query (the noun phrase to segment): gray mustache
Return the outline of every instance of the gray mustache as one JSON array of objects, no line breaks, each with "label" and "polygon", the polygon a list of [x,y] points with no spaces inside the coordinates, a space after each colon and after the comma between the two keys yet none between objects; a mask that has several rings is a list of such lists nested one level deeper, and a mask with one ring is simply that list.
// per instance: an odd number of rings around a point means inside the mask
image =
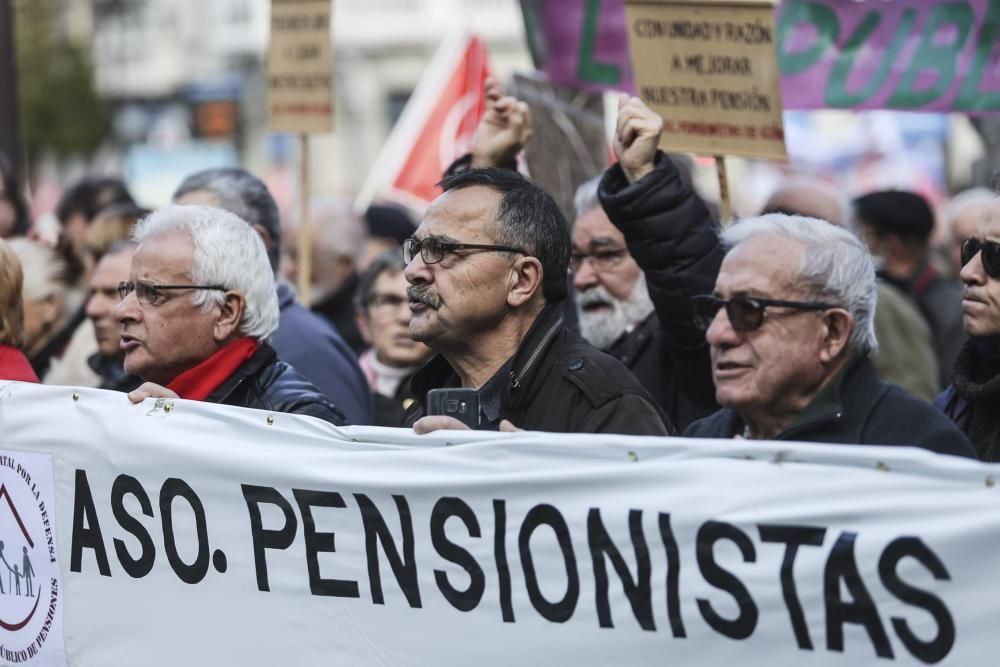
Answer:
[{"label": "gray mustache", "polygon": [[407,295],[409,300],[422,303],[434,309],[439,309],[443,304],[443,302],[431,286],[422,284],[420,285],[411,285],[407,287]]}]

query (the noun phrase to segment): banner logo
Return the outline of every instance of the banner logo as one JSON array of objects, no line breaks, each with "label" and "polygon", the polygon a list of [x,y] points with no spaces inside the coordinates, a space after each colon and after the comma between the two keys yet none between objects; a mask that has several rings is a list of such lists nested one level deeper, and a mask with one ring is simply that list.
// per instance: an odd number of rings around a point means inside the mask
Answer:
[{"label": "banner logo", "polygon": [[[62,601],[54,522],[52,467],[49,457],[16,453],[0,454],[0,660],[14,664],[35,662],[56,628],[61,642],[61,609]],[[59,653],[64,656],[64,650],[61,646]]]}]

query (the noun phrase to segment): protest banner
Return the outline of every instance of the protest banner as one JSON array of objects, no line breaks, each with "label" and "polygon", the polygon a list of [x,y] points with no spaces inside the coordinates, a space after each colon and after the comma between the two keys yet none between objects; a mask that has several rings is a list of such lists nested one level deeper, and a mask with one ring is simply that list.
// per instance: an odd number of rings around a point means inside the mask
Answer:
[{"label": "protest banner", "polygon": [[[1000,111],[1000,70],[993,66],[1000,29],[1000,0],[954,0],[950,2],[929,2],[925,0],[785,0],[776,9],[776,34],[783,104],[786,109],[850,108],[855,109],[887,108],[914,111],[958,111],[981,113]],[[530,35],[544,56],[540,65],[555,84],[589,90],[610,88],[634,93],[635,88],[627,68],[622,66],[628,29],[622,0],[565,0],[543,4],[527,18],[534,4],[531,0],[522,0]]]},{"label": "protest banner", "polygon": [[[1000,646],[994,627],[1000,608],[1000,586],[991,576],[1000,541],[999,467],[907,448],[673,439],[581,434],[446,432],[417,437],[410,430],[363,427],[340,429],[311,418],[177,400],[130,404],[121,393],[0,382],[0,582],[21,583],[21,595],[0,592],[1,660],[17,665],[458,665],[716,665],[765,663],[774,667],[941,664],[966,667],[987,662]],[[31,562],[33,601],[13,566]]]},{"label": "protest banner", "polygon": [[273,131],[295,132],[299,134],[299,209],[297,286],[299,299],[308,304],[311,283],[310,176],[309,133],[333,131],[333,112],[331,26],[332,0],[271,0],[271,28],[267,62],[268,76],[268,128]]},{"label": "protest banner", "polygon": [[629,24],[629,39],[638,96],[664,119],[661,149],[720,156],[733,155],[782,160],[786,158],[782,120],[782,103],[775,47],[772,3],[740,0],[708,0],[696,3],[683,0],[627,0],[626,8]]},{"label": "protest banner", "polygon": [[270,38],[267,59],[268,105],[268,128],[273,131],[305,133],[333,131],[331,25],[332,0],[271,0]]}]

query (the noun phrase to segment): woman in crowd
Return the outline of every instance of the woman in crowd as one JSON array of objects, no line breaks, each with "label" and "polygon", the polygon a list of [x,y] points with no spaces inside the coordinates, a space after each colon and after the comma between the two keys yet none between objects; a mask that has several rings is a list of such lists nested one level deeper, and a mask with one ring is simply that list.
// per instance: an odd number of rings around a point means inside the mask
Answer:
[{"label": "woman in crowd", "polygon": [[0,239],[0,380],[12,380],[32,382],[38,382],[38,378],[21,349],[24,339],[24,318],[22,298],[22,288],[23,278],[19,260],[7,243]]}]

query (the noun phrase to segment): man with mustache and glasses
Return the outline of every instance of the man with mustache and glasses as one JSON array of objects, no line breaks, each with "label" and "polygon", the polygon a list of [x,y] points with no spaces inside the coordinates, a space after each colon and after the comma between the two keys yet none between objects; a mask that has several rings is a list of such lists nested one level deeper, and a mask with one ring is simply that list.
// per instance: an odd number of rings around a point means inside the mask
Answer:
[{"label": "man with mustache and glasses", "polygon": [[[576,216],[571,226],[572,253],[570,259],[575,307],[581,335],[591,344],[621,361],[636,377],[680,431],[696,419],[716,411],[708,351],[702,330],[695,326],[689,297],[711,291],[722,255],[717,236],[718,226],[706,206],[672,161],[657,149],[663,121],[637,98],[621,97],[614,148],[619,163],[578,187],[574,200]],[[486,112],[477,131],[471,158],[474,165],[514,168],[513,158],[533,136],[530,112],[525,104],[495,88],[487,89]]]},{"label": "man with mustache and glasses", "polygon": [[1000,201],[995,199],[983,210],[975,235],[965,240],[961,248],[962,269],[959,276],[964,284],[962,305],[963,325],[969,337],[959,353],[953,368],[953,382],[938,398],[935,404],[944,410],[971,440],[980,459],[989,463],[1000,460],[1000,389]]},{"label": "man with mustache and glasses", "polygon": [[136,245],[128,280],[119,284],[120,302],[112,309],[113,317],[121,324],[120,347],[124,354],[125,370],[146,382],[127,396],[135,404],[147,397],[180,398],[317,417],[340,426],[347,422],[342,412],[291,366],[279,360],[267,341],[279,326],[279,304],[263,240],[249,224],[230,212],[216,207],[172,205],[159,210],[138,223],[133,234]]},{"label": "man with mustache and glasses", "polygon": [[405,419],[419,434],[443,428],[466,428],[460,421],[444,415],[425,416],[427,393],[432,388],[464,387],[478,390],[480,407],[479,428],[511,430],[515,428],[559,432],[595,432],[656,435],[668,434],[668,422],[646,390],[621,363],[596,349],[566,327],[560,304],[569,291],[566,278],[570,247],[566,223],[552,197],[514,171],[495,168],[473,169],[448,176],[442,183],[444,193],[431,204],[414,236],[403,243],[411,313],[410,335],[438,353],[413,377],[412,386],[416,399]]},{"label": "man with mustache and glasses", "polygon": [[971,457],[974,451],[965,436],[934,407],[879,379],[867,355],[877,346],[873,323],[877,299],[876,276],[872,258],[860,238],[819,218],[771,214],[736,222],[724,231],[721,242],[729,249],[720,268],[713,294],[693,299],[709,345],[717,400],[724,408],[686,429],[685,436],[916,446],[942,453]]}]

